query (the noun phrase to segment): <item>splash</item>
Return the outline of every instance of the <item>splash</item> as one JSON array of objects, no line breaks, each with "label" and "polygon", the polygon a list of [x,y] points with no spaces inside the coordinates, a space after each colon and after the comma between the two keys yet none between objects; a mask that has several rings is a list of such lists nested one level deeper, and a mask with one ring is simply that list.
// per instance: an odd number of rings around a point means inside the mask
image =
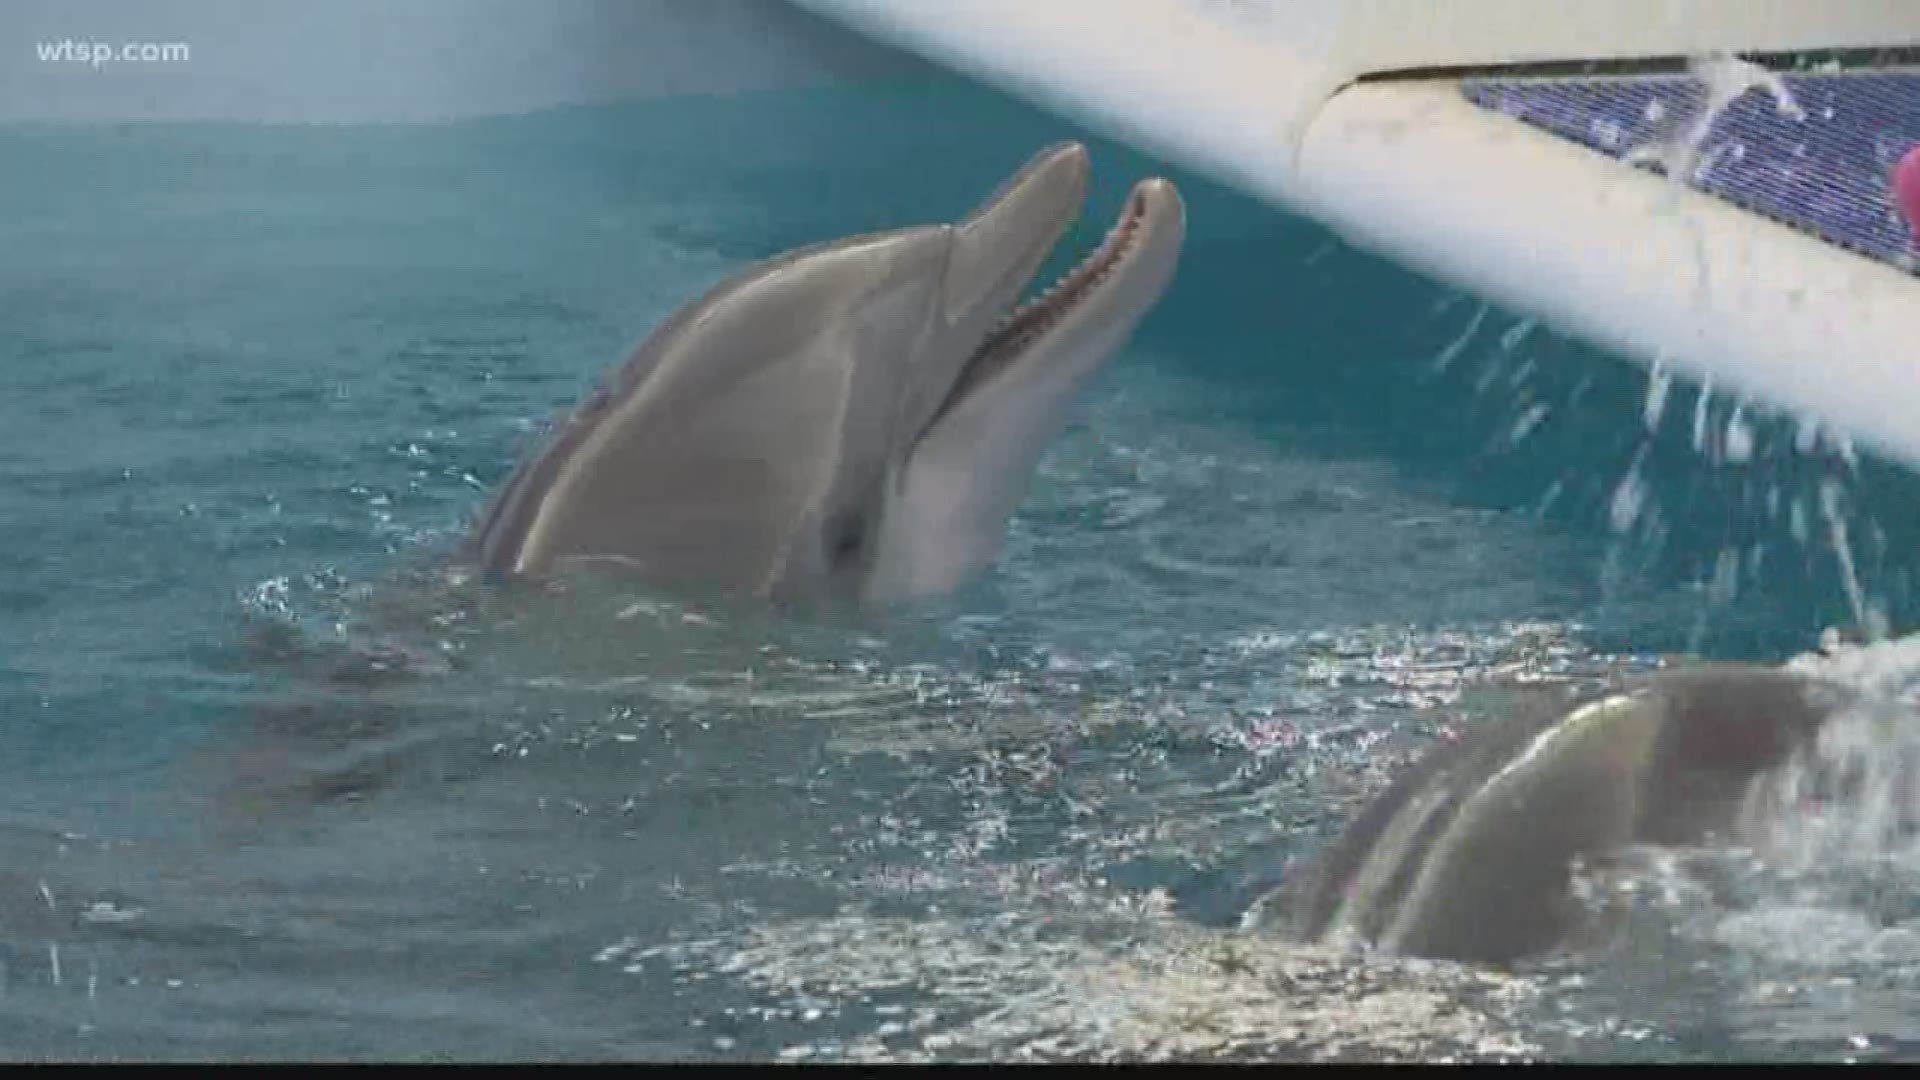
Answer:
[{"label": "splash", "polygon": [[1757,783],[1743,812],[1757,837],[1756,845],[1782,872],[1800,875],[1885,864],[1904,869],[1909,877],[1920,874],[1920,725],[1911,706],[1884,705],[1857,711],[1826,724],[1815,744],[1775,773]]},{"label": "splash", "polygon": [[[1761,89],[1773,96],[1777,113],[1797,121],[1807,116],[1782,77],[1766,67],[1722,53],[1691,59],[1687,70],[1702,87],[1704,100],[1670,136],[1632,149],[1624,159],[1630,163],[1656,165],[1676,186],[1700,180],[1722,155],[1740,155],[1744,151],[1739,143],[1706,144],[1714,124],[1726,110],[1752,90]],[[1655,102],[1649,120],[1663,120],[1664,107]]]},{"label": "splash", "polygon": [[1822,518],[1827,523],[1830,546],[1839,564],[1843,586],[1857,624],[1870,640],[1883,640],[1887,632],[1887,619],[1875,604],[1870,603],[1860,582],[1842,504],[1844,493],[1838,482],[1830,477],[1821,482],[1819,493]]},{"label": "splash", "polygon": [[1823,651],[1796,658],[1787,668],[1846,688],[1858,696],[1824,725],[1816,739],[1779,768],[1755,782],[1743,810],[1743,825],[1770,862],[1789,875],[1806,875],[1871,867],[1896,868],[1913,883],[1920,883],[1920,636],[1862,646],[1839,646],[1829,638]]},{"label": "splash", "polygon": [[[1782,416],[1760,405],[1717,389],[1710,379],[1678,386],[1671,372],[1657,363],[1648,371],[1640,413],[1641,431],[1631,455],[1611,489],[1605,518],[1618,543],[1654,549],[1676,539],[1670,527],[1688,521],[1719,533],[1682,539],[1686,544],[1712,544],[1696,561],[1699,588],[1707,603],[1702,620],[1724,611],[1757,588],[1767,597],[1777,596],[1788,575],[1819,575],[1820,591],[1837,590],[1851,616],[1849,631],[1865,640],[1880,640],[1890,632],[1889,598],[1876,590],[1898,585],[1899,568],[1861,559],[1861,537],[1867,537],[1870,554],[1884,546],[1885,528],[1860,493],[1863,483],[1860,460],[1849,440],[1809,419]],[[1692,463],[1676,462],[1667,451],[1682,447]],[[1691,407],[1676,407],[1676,395],[1691,392]]]}]

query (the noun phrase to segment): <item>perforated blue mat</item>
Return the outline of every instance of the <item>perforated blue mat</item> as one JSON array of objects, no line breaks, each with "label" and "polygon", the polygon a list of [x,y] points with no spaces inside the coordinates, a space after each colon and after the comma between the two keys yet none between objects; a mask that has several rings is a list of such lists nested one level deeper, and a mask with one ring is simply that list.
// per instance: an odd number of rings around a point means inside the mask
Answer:
[{"label": "perforated blue mat", "polygon": [[[1783,80],[1803,115],[1781,112],[1773,95],[1763,88],[1749,90],[1716,118],[1700,146],[1689,181],[1695,188],[1870,257],[1920,275],[1920,251],[1890,197],[1888,182],[1891,168],[1908,148],[1920,143],[1920,69],[1784,75]],[[1689,74],[1612,77],[1473,79],[1462,84],[1468,99],[1612,156],[1661,171],[1646,151],[1672,141],[1691,124],[1707,97],[1703,85]]]}]

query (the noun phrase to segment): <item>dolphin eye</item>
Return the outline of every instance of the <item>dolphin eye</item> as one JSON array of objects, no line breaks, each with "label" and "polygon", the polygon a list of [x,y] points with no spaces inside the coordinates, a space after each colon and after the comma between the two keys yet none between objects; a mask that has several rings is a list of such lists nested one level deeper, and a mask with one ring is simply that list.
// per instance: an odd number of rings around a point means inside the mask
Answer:
[{"label": "dolphin eye", "polygon": [[867,525],[864,516],[858,513],[852,513],[843,516],[836,521],[828,535],[828,556],[833,565],[843,565],[858,558],[866,546],[867,538]]}]

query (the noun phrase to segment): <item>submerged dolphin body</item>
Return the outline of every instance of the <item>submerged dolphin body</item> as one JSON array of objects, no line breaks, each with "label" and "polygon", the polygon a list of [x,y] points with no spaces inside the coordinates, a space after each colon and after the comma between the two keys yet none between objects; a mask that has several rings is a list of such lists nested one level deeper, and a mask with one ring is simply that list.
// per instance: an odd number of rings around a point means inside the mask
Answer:
[{"label": "submerged dolphin body", "polygon": [[1080,207],[1090,171],[1086,150],[1072,143],[1046,148],[962,222],[860,236],[797,250],[750,267],[674,314],[640,346],[609,386],[589,397],[504,487],[477,521],[468,554],[489,575],[538,577],[583,564],[627,571],[658,585],[699,587],[781,601],[826,599],[879,603],[949,591],[992,561],[1042,450],[1058,432],[1078,391],[1119,350],[1171,280],[1184,234],[1184,206],[1170,181],[1150,178],[1137,185],[1103,244],[1038,298],[1015,305]]},{"label": "submerged dolphin body", "polygon": [[1652,676],[1642,686],[1569,706],[1561,695],[1543,695],[1460,740],[1437,748],[1377,797],[1301,874],[1291,874],[1254,922],[1276,915],[1283,931],[1304,940],[1356,940],[1393,953],[1502,964],[1552,947],[1581,926],[1585,916],[1571,890],[1575,863],[1599,860],[1634,843],[1681,844],[1746,839],[1752,782],[1808,744],[1847,698],[1840,689],[1784,671],[1739,665],[1710,665]]}]

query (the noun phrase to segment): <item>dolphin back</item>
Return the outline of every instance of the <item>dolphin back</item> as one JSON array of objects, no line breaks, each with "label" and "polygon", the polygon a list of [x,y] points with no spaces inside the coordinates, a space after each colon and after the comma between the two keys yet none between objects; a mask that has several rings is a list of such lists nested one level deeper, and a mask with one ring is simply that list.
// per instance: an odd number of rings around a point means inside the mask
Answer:
[{"label": "dolphin back", "polygon": [[1577,867],[1635,843],[1688,844],[1734,837],[1751,783],[1809,741],[1838,702],[1823,688],[1786,672],[1735,665],[1707,665],[1655,675],[1638,686],[1572,699],[1553,691],[1520,691],[1506,714],[1429,753],[1356,817],[1343,834],[1283,884],[1270,906],[1284,932],[1303,940],[1353,941],[1408,955],[1503,963],[1556,946],[1589,917],[1571,889]]}]

